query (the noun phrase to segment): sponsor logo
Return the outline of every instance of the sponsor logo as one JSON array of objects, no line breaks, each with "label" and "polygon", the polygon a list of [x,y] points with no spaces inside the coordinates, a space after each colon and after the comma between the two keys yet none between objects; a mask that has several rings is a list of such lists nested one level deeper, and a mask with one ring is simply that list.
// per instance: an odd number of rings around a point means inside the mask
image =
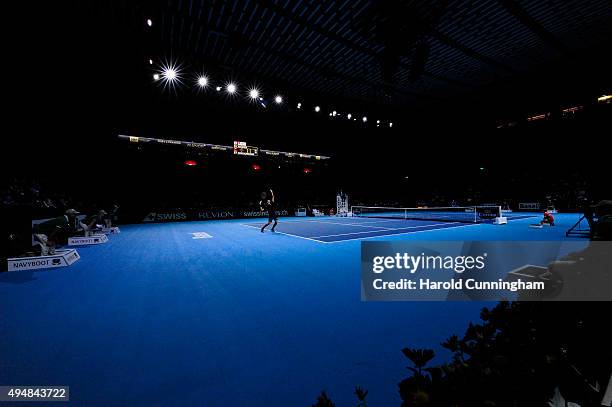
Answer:
[{"label": "sponsor logo", "polygon": [[482,219],[492,219],[496,218],[499,214],[499,208],[497,207],[481,207],[477,209],[478,216]]},{"label": "sponsor logo", "polygon": [[194,232],[192,233],[191,234],[193,239],[201,239],[212,238],[212,236],[205,232]]},{"label": "sponsor logo", "polygon": [[69,239],[69,244],[73,245],[77,245],[84,244],[82,245],[103,243],[107,241],[107,239],[99,237],[73,237]]},{"label": "sponsor logo", "polygon": [[174,213],[157,213],[156,220],[160,221],[169,220],[186,220],[187,218],[187,214],[183,212],[176,212]]},{"label": "sponsor logo", "polygon": [[83,244],[88,243],[92,241],[92,239],[88,238],[72,238],[70,242],[73,244]]},{"label": "sponsor logo", "polygon": [[143,220],[143,222],[152,222],[159,221],[157,222],[170,221],[179,221],[186,220],[189,218],[185,212],[165,212],[167,213],[150,212]]},{"label": "sponsor logo", "polygon": [[234,212],[230,211],[207,211],[203,212],[199,212],[198,214],[198,218],[201,219],[214,219],[233,218],[234,216]]},{"label": "sponsor logo", "polygon": [[12,262],[12,269],[33,268],[46,267],[50,265],[51,263],[51,259],[42,259],[38,260],[18,261],[16,261]]},{"label": "sponsor logo", "polygon": [[[248,210],[244,211],[228,209],[226,210],[214,210],[192,211],[186,212],[182,211],[174,212],[151,212],[143,218],[143,222],[158,222],[196,220],[221,219],[260,217],[266,217],[269,213],[266,211],[254,210]],[[278,216],[289,216],[289,210],[277,210],[276,212]],[[115,233],[119,233],[118,229]]]},{"label": "sponsor logo", "polygon": [[155,221],[156,215],[156,213],[154,212],[150,212],[143,220],[143,222],[151,222]]},{"label": "sponsor logo", "polygon": [[12,271],[21,270],[41,269],[46,268],[52,268],[66,266],[79,259],[78,253],[74,250],[63,252],[64,251],[59,251],[56,256],[42,256],[38,258],[8,259],[8,269]]},{"label": "sponsor logo", "polygon": [[246,211],[242,213],[244,217],[262,217],[267,215],[267,212],[261,211]]},{"label": "sponsor logo", "polygon": [[163,144],[168,144],[179,145],[183,143],[180,141],[174,140],[156,139],[157,142]]}]

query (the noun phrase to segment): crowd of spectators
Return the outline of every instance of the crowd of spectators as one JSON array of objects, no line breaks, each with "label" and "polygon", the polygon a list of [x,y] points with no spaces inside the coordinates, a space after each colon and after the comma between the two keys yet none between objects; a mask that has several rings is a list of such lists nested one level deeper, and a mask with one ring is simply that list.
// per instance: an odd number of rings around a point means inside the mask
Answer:
[{"label": "crowd of spectators", "polygon": [[[0,258],[22,255],[32,249],[32,222],[36,220],[57,218],[65,215],[68,210],[75,210],[84,215],[91,215],[96,214],[102,209],[112,209],[112,203],[105,206],[98,203],[94,204],[84,199],[75,199],[69,196],[74,195],[67,190],[59,187],[43,185],[38,181],[27,178],[13,178],[0,185]],[[2,265],[6,264],[2,260]]]},{"label": "crowd of spectators", "polygon": [[2,209],[13,208],[29,208],[34,210],[39,209],[45,210],[48,209],[61,211],[77,204],[71,199],[61,193],[42,187],[37,181],[23,178],[14,178],[7,181],[6,184],[0,187],[0,206]]}]

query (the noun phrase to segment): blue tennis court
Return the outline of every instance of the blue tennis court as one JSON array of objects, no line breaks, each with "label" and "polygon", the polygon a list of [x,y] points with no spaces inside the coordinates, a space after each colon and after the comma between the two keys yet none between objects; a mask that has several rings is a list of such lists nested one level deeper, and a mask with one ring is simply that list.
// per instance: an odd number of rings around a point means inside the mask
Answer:
[{"label": "blue tennis court", "polygon": [[[481,224],[457,221],[435,220],[389,219],[354,217],[322,217],[312,219],[300,218],[295,218],[281,222],[276,229],[277,233],[324,243],[331,243],[380,237],[416,233],[443,229],[473,227]],[[533,218],[541,215],[537,214],[514,214],[509,216],[509,221]],[[260,228],[262,224],[250,222],[244,225],[255,228]]]},{"label": "blue tennis court", "polygon": [[604,338],[612,300],[612,193],[610,178],[610,151],[602,141],[612,125],[611,71],[603,61],[612,40],[612,0],[93,0],[32,2],[25,0],[4,2],[11,37],[8,105],[0,167],[0,405],[74,407],[448,407],[575,405],[588,407],[612,394],[611,348]]},{"label": "blue tennis court", "polygon": [[[104,245],[79,248],[82,259],[68,268],[36,272],[12,272],[0,274],[0,310],[11,318],[0,318],[0,383],[51,383],[70,386],[73,405],[101,406],[118,405],[176,406],[196,405],[223,406],[311,405],[321,390],[326,390],[338,405],[353,405],[355,384],[368,388],[370,405],[399,405],[397,383],[406,376],[406,362],[401,353],[402,347],[434,347],[455,333],[462,334],[468,322],[478,319],[483,302],[361,302],[360,297],[360,240],[398,240],[564,240],[564,231],[578,219],[577,214],[558,214],[558,226],[539,229],[529,228],[534,218],[515,219],[504,225],[324,217],[316,218],[281,218],[277,233],[258,231],[265,219],[166,223],[126,225]],[[447,360],[448,352],[436,346],[437,361]]]}]

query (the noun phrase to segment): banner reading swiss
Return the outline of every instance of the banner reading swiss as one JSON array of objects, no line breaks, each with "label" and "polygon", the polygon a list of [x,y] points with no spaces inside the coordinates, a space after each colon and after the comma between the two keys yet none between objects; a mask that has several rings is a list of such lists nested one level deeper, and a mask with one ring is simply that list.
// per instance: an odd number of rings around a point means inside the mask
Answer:
[{"label": "banner reading swiss", "polygon": [[[226,209],[214,209],[208,210],[204,209],[200,210],[196,209],[186,210],[177,209],[175,210],[167,210],[153,211],[147,214],[142,220],[142,222],[169,222],[203,220],[226,219],[263,217],[267,217],[267,212],[258,210]],[[295,212],[283,209],[277,211],[278,216],[293,216]]]}]

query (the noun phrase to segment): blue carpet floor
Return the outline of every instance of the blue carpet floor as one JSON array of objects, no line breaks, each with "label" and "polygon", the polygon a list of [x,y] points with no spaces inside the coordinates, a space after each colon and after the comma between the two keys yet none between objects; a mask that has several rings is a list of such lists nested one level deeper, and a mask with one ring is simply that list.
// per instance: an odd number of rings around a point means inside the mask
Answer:
[{"label": "blue carpet floor", "polygon": [[[70,267],[49,271],[0,273],[0,385],[69,385],[72,406],[310,406],[320,391],[325,389],[338,406],[354,405],[353,387],[358,384],[369,390],[369,406],[399,405],[397,383],[408,375],[407,364],[400,351],[403,347],[434,347],[439,363],[449,356],[438,344],[454,333],[462,334],[469,321],[477,320],[481,307],[492,304],[468,302],[421,302],[364,303],[360,301],[359,239],[324,243],[285,234],[260,233],[257,228],[245,226],[262,220],[238,220],[161,224],[127,225],[105,245],[78,248],[82,259]],[[565,230],[579,218],[576,214],[559,214],[556,228],[531,229],[527,226],[537,218],[517,219],[504,226],[484,225],[452,227],[370,238],[377,240],[565,240]],[[194,239],[192,233],[207,232],[212,238]]]}]

